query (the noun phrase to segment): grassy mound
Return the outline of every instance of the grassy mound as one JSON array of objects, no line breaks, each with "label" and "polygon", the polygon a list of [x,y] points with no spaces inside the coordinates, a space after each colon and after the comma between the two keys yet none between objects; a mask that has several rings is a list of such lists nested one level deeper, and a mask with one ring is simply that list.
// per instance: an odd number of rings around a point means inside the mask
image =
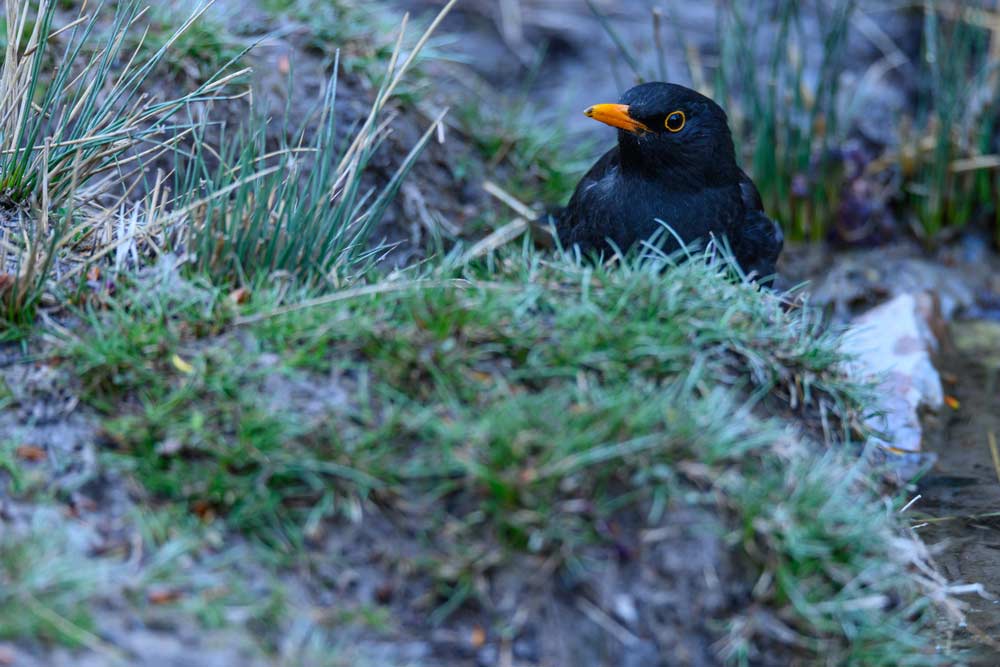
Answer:
[{"label": "grassy mound", "polygon": [[[557,590],[569,572],[584,590],[608,568],[642,564],[657,550],[655,535],[670,535],[695,517],[713,548],[694,555],[698,571],[719,571],[723,599],[689,625],[705,658],[747,664],[779,649],[794,658],[866,665],[931,664],[927,587],[912,573],[921,553],[891,506],[872,489],[855,447],[844,448],[864,391],[840,377],[835,337],[822,330],[809,310],[787,310],[779,298],[727,279],[720,266],[694,261],[664,270],[655,261],[599,270],[528,253],[501,257],[490,268],[375,284],[277,306],[274,291],[261,288],[246,305],[170,271],[149,274],[104,312],[91,310],[87,330],[64,353],[83,378],[87,400],[104,410],[115,461],[128,469],[155,505],[185,510],[231,531],[255,536],[294,562],[316,547],[329,527],[385,515],[406,529],[394,537],[416,545],[392,565],[436,581],[438,623],[466,604],[491,612],[481,581],[498,581],[531,560],[547,563],[551,577],[540,588]],[[642,599],[629,631],[666,649],[674,639],[657,631],[657,605]],[[685,600],[677,608],[693,613],[702,600]]]}]

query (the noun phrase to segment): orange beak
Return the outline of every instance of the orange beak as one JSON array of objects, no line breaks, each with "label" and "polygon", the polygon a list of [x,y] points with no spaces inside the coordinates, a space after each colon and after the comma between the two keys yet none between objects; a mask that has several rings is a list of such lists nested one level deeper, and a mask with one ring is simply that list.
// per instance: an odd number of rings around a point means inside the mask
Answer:
[{"label": "orange beak", "polygon": [[646,125],[632,118],[629,114],[629,108],[627,105],[615,104],[598,104],[587,109],[584,114],[588,117],[614,127],[619,128],[637,134],[651,131]]}]

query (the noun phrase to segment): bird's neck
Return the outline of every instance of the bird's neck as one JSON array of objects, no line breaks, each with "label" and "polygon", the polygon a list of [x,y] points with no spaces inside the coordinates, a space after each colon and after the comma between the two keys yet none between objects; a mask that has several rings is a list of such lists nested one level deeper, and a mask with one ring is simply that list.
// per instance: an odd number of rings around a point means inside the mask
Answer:
[{"label": "bird's neck", "polygon": [[735,159],[735,151],[721,150],[712,160],[701,160],[696,163],[673,155],[664,155],[653,159],[648,152],[641,151],[639,146],[629,139],[619,143],[620,163],[623,174],[631,174],[659,182],[667,188],[676,191],[695,191],[707,188],[721,187],[738,183],[740,171]]}]

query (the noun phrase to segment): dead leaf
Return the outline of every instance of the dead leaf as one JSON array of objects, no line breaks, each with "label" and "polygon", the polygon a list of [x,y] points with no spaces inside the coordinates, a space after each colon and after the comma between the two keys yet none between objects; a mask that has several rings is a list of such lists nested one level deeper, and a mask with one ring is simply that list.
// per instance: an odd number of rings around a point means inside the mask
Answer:
[{"label": "dead leaf", "polygon": [[215,513],[210,503],[203,500],[193,502],[192,507],[192,511],[197,516],[205,523],[209,523],[213,521],[215,517]]},{"label": "dead leaf", "polygon": [[93,282],[100,280],[101,274],[100,268],[96,266],[92,266],[86,273],[86,277],[88,281]]},{"label": "dead leaf", "polygon": [[489,384],[493,382],[493,376],[486,372],[475,370],[470,371],[471,376],[474,380],[484,384]]},{"label": "dead leaf", "polygon": [[39,446],[32,444],[22,444],[16,448],[15,452],[17,457],[25,461],[36,462],[44,461],[47,458],[45,449]]},{"label": "dead leaf", "polygon": [[175,602],[181,598],[181,592],[174,589],[162,588],[157,588],[147,591],[147,597],[148,602],[154,605],[161,605]]},{"label": "dead leaf", "polygon": [[949,407],[954,410],[958,410],[960,407],[960,401],[956,398],[954,396],[946,395],[944,399],[945,403]]},{"label": "dead leaf", "polygon": [[244,304],[248,302],[251,296],[251,291],[244,287],[240,287],[231,292],[228,297],[230,301],[238,305]]},{"label": "dead leaf", "polygon": [[193,373],[195,369],[192,365],[175,353],[171,358],[172,365],[180,372],[188,375]]},{"label": "dead leaf", "polygon": [[395,592],[391,582],[384,582],[375,589],[375,598],[379,604],[385,605],[391,602]]},{"label": "dead leaf", "polygon": [[480,648],[486,643],[486,633],[484,629],[478,625],[473,628],[470,639],[470,642],[473,648]]}]

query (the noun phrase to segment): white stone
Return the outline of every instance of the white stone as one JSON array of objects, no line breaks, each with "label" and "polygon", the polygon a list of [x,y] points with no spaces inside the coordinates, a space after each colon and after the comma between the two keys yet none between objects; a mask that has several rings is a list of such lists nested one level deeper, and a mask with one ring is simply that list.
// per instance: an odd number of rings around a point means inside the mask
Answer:
[{"label": "white stone", "polygon": [[940,377],[932,361],[932,354],[937,350],[938,342],[933,330],[934,298],[928,294],[908,294],[900,295],[858,317],[851,325],[842,342],[842,350],[853,357],[847,371],[859,379],[878,382],[879,402],[876,409],[881,413],[868,418],[867,425],[886,437],[874,437],[876,444],[907,452],[920,452],[922,432],[919,416],[920,408],[940,409],[944,398]]}]

